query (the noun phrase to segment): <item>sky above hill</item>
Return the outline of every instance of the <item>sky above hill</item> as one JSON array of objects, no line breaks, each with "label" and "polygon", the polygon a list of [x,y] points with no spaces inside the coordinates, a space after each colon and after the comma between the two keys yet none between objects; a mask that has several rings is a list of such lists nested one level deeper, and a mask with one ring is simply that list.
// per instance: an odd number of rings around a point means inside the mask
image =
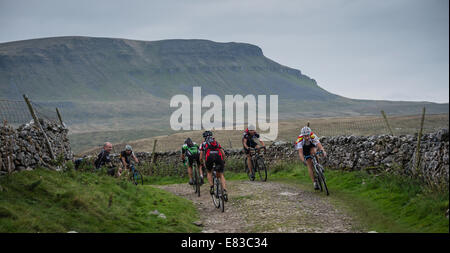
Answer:
[{"label": "sky above hill", "polygon": [[50,0],[0,0],[0,43],[28,39],[59,36],[85,36],[123,38],[140,40],[185,39],[205,39],[221,42],[247,42],[261,47],[265,55],[283,65],[298,69],[318,82],[319,86],[329,91],[345,97],[362,99],[449,102],[449,0],[391,0],[387,1],[367,0],[275,1],[249,0],[217,0],[181,1],[174,0],[154,1],[82,0],[72,1]]}]

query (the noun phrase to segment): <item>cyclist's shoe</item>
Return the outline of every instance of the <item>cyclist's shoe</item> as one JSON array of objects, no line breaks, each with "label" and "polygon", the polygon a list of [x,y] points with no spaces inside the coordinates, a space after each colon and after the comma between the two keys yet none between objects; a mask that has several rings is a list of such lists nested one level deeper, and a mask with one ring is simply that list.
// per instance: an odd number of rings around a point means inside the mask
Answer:
[{"label": "cyclist's shoe", "polygon": [[319,186],[317,182],[314,182],[314,188],[315,190],[319,190]]},{"label": "cyclist's shoe", "polygon": [[193,185],[193,179],[190,179],[189,181],[189,185]]},{"label": "cyclist's shoe", "polygon": [[228,201],[228,197],[227,192],[226,190],[223,190],[223,195],[224,201],[228,202],[226,201]]},{"label": "cyclist's shoe", "polygon": [[213,195],[214,195],[214,186],[210,186],[210,194]]},{"label": "cyclist's shoe", "polygon": [[251,175],[251,179],[254,180],[255,180],[255,175],[254,170]]}]

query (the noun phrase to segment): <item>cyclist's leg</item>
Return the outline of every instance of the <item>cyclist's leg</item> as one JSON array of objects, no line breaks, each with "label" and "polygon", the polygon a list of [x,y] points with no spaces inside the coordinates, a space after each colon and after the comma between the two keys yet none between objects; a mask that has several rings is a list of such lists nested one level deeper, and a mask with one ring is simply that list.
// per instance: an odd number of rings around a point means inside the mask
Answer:
[{"label": "cyclist's leg", "polygon": [[188,160],[188,174],[190,182],[192,182],[193,178],[192,180],[192,164],[193,160],[192,156],[187,156]]},{"label": "cyclist's leg", "polygon": [[205,164],[207,171],[207,178],[210,186],[213,186],[213,179],[212,172],[213,162],[212,164],[211,160],[209,156],[208,158],[205,162]]},{"label": "cyclist's leg", "polygon": [[313,169],[313,165],[311,155],[312,148],[304,148],[303,150],[303,154],[305,158],[308,169],[309,175],[313,183],[315,182],[314,174]]},{"label": "cyclist's leg", "polygon": [[309,175],[312,181],[312,182],[316,182],[315,181],[314,175],[313,168],[312,158],[308,158],[310,159],[307,159],[306,163],[308,168]]},{"label": "cyclist's leg", "polygon": [[249,169],[250,173],[252,173],[253,169],[251,159],[250,153],[250,149],[246,149],[244,148],[245,153],[247,158],[247,166]]},{"label": "cyclist's leg", "polygon": [[223,160],[219,157],[217,157],[216,162],[216,169],[218,178],[220,178],[223,189],[226,190],[226,181],[224,175],[224,164]]}]

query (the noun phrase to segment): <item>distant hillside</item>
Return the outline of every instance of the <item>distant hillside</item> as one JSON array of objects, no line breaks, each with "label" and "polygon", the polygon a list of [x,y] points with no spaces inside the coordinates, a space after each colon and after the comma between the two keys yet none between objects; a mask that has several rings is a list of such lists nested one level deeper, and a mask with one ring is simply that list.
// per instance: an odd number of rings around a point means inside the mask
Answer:
[{"label": "distant hillside", "polygon": [[140,41],[122,39],[79,37],[58,37],[0,43],[0,98],[20,99],[23,93],[28,94],[32,100],[46,103],[50,107],[59,106],[66,121],[77,131],[100,130],[104,126],[126,129],[148,127],[167,128],[168,124],[169,99],[175,94],[184,94],[192,96],[192,86],[202,86],[202,95],[215,94],[221,96],[239,94],[278,94],[280,99],[279,111],[282,118],[305,116],[369,115],[378,113],[381,108],[393,114],[417,114],[422,106],[427,105],[427,112],[436,113],[448,112],[448,104],[358,100],[348,99],[328,92],[317,85],[316,81],[303,74],[298,70],[281,65],[265,57],[261,49],[254,45],[242,43],[219,43],[206,40],[184,40]]}]

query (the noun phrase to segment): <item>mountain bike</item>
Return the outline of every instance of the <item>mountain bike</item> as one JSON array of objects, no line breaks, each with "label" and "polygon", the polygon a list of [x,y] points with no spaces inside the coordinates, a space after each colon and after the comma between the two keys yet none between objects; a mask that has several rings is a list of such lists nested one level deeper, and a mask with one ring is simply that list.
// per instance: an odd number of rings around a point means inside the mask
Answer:
[{"label": "mountain bike", "polygon": [[324,153],[320,150],[314,155],[310,155],[305,157],[305,162],[307,158],[311,158],[313,163],[314,170],[318,185],[321,192],[325,189],[327,195],[329,195],[329,191],[327,186],[325,177],[324,173],[324,169],[322,165],[317,161],[317,155]]},{"label": "mountain bike", "polygon": [[261,181],[267,181],[267,167],[266,169],[264,158],[260,155],[258,151],[262,149],[267,149],[264,147],[260,147],[258,148],[249,148],[251,157],[251,159],[253,169],[251,174],[247,163],[247,157],[244,158],[245,165],[245,169],[250,181],[254,181],[255,177],[254,177],[257,172]]},{"label": "mountain bike", "polygon": [[140,184],[143,185],[143,177],[141,173],[136,169],[134,164],[132,163],[129,165],[128,166],[131,171],[130,177],[130,181],[131,181],[136,185]]},{"label": "mountain bike", "polygon": [[223,190],[220,178],[217,177],[215,167],[215,163],[212,170],[213,176],[213,178],[214,194],[211,195],[213,202],[214,206],[221,209],[221,212],[224,212],[225,209],[224,204]]}]

